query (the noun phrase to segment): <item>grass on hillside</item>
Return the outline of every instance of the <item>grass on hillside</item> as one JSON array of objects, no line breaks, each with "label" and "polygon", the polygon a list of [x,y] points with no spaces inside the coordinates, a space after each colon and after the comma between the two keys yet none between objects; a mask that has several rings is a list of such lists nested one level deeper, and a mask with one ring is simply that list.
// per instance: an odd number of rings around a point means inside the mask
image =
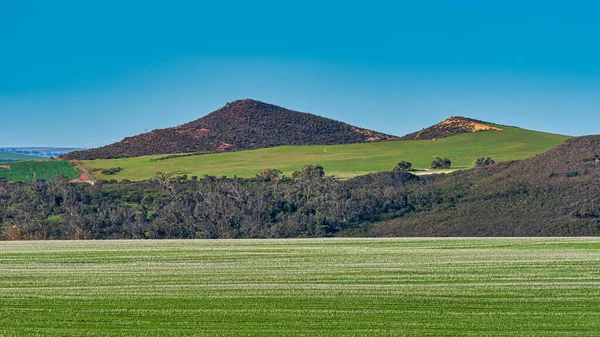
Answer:
[{"label": "grass on hillside", "polygon": [[596,238],[509,238],[505,239],[356,239],[197,241],[7,242],[0,244],[0,336],[383,336],[471,336],[476,335],[529,336],[596,336],[600,330],[600,286],[600,240]]},{"label": "grass on hillside", "polygon": [[459,135],[432,141],[401,141],[325,146],[287,146],[247,151],[183,157],[153,162],[151,160],[165,156],[149,156],[121,159],[80,161],[89,170],[121,167],[122,171],[113,175],[104,175],[99,172],[93,172],[93,179],[142,180],[149,179],[157,172],[171,172],[176,175],[201,176],[205,174],[219,176],[252,177],[268,168],[278,169],[288,175],[307,164],[321,164],[328,175],[346,178],[369,173],[390,170],[402,159],[411,162],[415,168],[426,169],[436,156],[447,157],[451,160],[454,168],[471,168],[478,157],[490,156],[497,161],[524,159],[544,152],[553,148],[570,137],[503,126],[504,131],[490,131]]},{"label": "grass on hillside", "polygon": [[79,177],[81,173],[71,162],[59,160],[46,160],[42,161],[23,161],[4,164],[10,166],[10,169],[4,168],[0,168],[0,178],[6,178],[11,181],[15,181],[26,182],[34,180],[52,180],[57,176],[61,174],[68,179],[73,179]]}]

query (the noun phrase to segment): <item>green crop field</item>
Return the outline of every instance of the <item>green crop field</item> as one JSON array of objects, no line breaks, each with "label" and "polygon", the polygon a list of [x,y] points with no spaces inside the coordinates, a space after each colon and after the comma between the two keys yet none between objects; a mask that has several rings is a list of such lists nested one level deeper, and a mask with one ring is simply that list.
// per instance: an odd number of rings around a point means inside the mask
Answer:
[{"label": "green crop field", "polygon": [[80,161],[89,170],[121,167],[122,171],[113,175],[104,175],[99,172],[93,172],[94,179],[141,180],[149,179],[157,172],[171,172],[176,175],[201,176],[205,175],[251,177],[267,168],[279,169],[287,175],[307,164],[321,164],[328,175],[346,178],[369,173],[390,170],[402,159],[411,162],[415,168],[426,169],[436,156],[449,157],[455,168],[471,168],[478,157],[490,156],[497,161],[524,159],[549,150],[563,142],[570,137],[502,126],[503,131],[488,131],[455,136],[432,141],[401,141],[374,143],[327,146],[288,146],[247,151],[183,157],[152,162],[151,160],[165,156],[150,156],[122,159]]},{"label": "green crop field", "polygon": [[40,179],[50,180],[54,179],[57,175],[61,174],[68,179],[78,178],[81,173],[71,162],[58,160],[46,160],[42,161],[23,161],[4,164],[2,165],[7,165],[11,168],[0,167],[0,178],[6,178],[11,181],[16,181],[27,182],[35,179],[42,180]]},{"label": "green crop field", "polygon": [[600,324],[600,238],[488,238],[484,239],[325,239],[210,241],[124,241],[0,242],[0,336],[389,336],[393,335],[416,336],[598,336]]}]

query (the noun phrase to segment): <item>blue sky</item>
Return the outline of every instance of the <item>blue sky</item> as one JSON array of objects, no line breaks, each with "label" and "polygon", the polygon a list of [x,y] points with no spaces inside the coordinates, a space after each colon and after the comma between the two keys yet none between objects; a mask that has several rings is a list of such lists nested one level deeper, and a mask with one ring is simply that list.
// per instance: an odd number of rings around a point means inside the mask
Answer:
[{"label": "blue sky", "polygon": [[600,24],[596,17],[600,10],[598,1],[342,1],[101,1],[22,1],[0,3],[0,146],[59,146],[96,147],[148,130],[178,125],[198,118],[233,100],[252,98],[402,136],[456,114],[521,127],[571,135],[597,134],[600,121]]}]

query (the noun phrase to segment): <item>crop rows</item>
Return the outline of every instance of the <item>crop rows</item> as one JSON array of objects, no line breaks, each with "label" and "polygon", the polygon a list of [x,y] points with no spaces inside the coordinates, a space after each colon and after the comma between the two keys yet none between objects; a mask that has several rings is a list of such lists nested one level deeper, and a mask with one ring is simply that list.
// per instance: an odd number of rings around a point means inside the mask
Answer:
[{"label": "crop rows", "polygon": [[5,242],[0,244],[0,336],[79,336],[92,335],[115,336],[152,336],[219,335],[270,336],[298,335],[307,336],[470,335],[537,336],[593,336],[600,328],[600,239],[341,239],[202,241]]},{"label": "crop rows", "polygon": [[29,182],[33,180],[53,180],[56,176],[61,175],[70,180],[78,177],[81,173],[71,162],[60,160],[45,160],[43,161],[23,161],[11,163],[8,163],[10,169],[0,168],[0,178],[5,178],[11,181]]}]

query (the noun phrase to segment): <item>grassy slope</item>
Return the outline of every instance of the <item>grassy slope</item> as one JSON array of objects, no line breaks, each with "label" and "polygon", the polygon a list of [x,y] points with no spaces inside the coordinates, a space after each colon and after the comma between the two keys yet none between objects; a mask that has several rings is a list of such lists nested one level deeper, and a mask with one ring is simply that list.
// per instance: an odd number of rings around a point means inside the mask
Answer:
[{"label": "grassy slope", "polygon": [[392,335],[441,336],[501,335],[506,336],[593,336],[600,330],[599,287],[600,240],[596,238],[582,239],[455,239],[203,241],[3,242],[0,246],[0,336],[200,336],[204,335],[277,336],[388,336]]},{"label": "grassy slope", "polygon": [[47,158],[28,155],[15,154],[9,153],[0,153],[0,163],[4,160],[20,161],[29,160],[42,160]]},{"label": "grassy slope", "polygon": [[558,145],[569,137],[503,126],[504,131],[489,131],[455,136],[432,141],[399,141],[376,143],[327,146],[288,146],[239,152],[215,154],[170,159],[151,163],[151,159],[164,156],[149,156],[125,159],[81,161],[87,169],[119,167],[124,168],[120,173],[110,176],[102,175],[98,172],[94,173],[94,179],[117,179],[142,180],[150,178],[157,171],[200,176],[206,175],[252,177],[266,168],[278,168],[288,175],[306,164],[322,164],[327,174],[346,178],[368,173],[390,170],[400,160],[411,161],[416,168],[427,168],[430,162],[437,156],[444,156],[451,159],[454,167],[471,167],[477,157],[490,156],[497,161],[523,159],[546,151]]},{"label": "grassy slope", "polygon": [[54,160],[46,160],[44,161],[25,161],[10,163],[6,164],[12,168],[8,170],[0,167],[0,178],[6,178],[11,181],[19,181],[24,182],[31,181],[34,177],[33,173],[35,172],[35,179],[53,180],[57,175],[61,174],[68,179],[78,178],[81,173],[78,169],[74,167],[72,163],[68,161]]}]

